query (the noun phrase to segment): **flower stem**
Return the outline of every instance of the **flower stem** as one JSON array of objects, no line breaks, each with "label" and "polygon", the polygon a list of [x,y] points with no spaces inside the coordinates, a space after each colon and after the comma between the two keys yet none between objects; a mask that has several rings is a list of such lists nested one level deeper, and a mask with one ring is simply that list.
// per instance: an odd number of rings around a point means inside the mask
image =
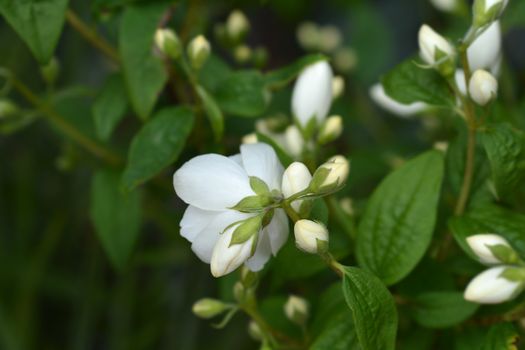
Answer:
[{"label": "flower stem", "polygon": [[32,104],[56,127],[67,136],[73,140],[94,155],[112,165],[119,165],[123,163],[123,161],[119,156],[86,136],[82,133],[73,125],[65,119],[53,108],[51,106],[36,95],[22,82],[18,80],[15,76],[11,75],[10,79],[13,86],[26,100]]},{"label": "flower stem", "polygon": [[293,222],[294,223],[295,223],[301,219],[300,217],[295,210],[291,207],[290,203],[286,200],[285,199],[282,203],[282,207]]},{"label": "flower stem", "polygon": [[109,43],[94,30],[87,25],[82,19],[75,14],[76,13],[69,8],[66,12],[66,18],[69,24],[87,41],[104,54],[116,64],[120,64],[120,58],[118,53],[116,49],[112,47]]}]

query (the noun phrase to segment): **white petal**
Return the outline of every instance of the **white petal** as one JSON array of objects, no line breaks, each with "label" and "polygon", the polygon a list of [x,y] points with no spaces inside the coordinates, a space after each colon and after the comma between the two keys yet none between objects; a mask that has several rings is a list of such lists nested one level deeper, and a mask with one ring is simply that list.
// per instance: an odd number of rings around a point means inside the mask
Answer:
[{"label": "white petal", "polygon": [[228,210],[220,213],[212,220],[206,226],[193,240],[192,249],[201,260],[206,263],[210,263],[213,250],[221,234],[227,227],[236,222],[250,217],[254,214],[247,214],[232,210]]},{"label": "white petal", "polygon": [[180,235],[190,241],[193,241],[197,236],[210,222],[216,218],[221,212],[213,211],[206,211],[190,205],[185,211],[182,219],[180,223]]},{"label": "white petal", "polygon": [[256,250],[255,254],[244,263],[252,271],[258,271],[262,270],[264,266],[269,259],[272,253],[269,238],[267,234],[263,234],[260,232],[259,236],[259,241]]},{"label": "white petal", "polygon": [[240,153],[236,154],[228,157],[240,166],[244,168],[243,166],[241,154]]},{"label": "white petal", "polygon": [[180,169],[176,171],[173,177],[173,182],[176,193],[183,201],[189,204],[205,210],[223,210],[234,206],[243,198],[254,194],[250,187],[248,177],[243,168],[238,165],[235,161],[227,157],[215,154],[208,154],[196,157],[185,163]]},{"label": "white petal", "polygon": [[409,117],[422,112],[427,108],[427,104],[420,102],[416,102],[409,104],[403,104],[398,102],[386,94],[383,87],[381,83],[377,83],[371,87],[370,91],[370,95],[373,101],[385,110],[394,114],[401,117]]},{"label": "white petal", "polygon": [[286,214],[283,209],[277,209],[274,211],[274,215],[270,223],[263,231],[263,235],[268,235],[270,241],[272,254],[275,256],[285,243],[288,237],[289,231],[288,219]]},{"label": "white petal", "polygon": [[466,94],[466,83],[464,71],[461,69],[457,69],[455,73],[455,81],[458,88],[461,94],[465,96]]},{"label": "white petal", "polygon": [[284,169],[272,147],[263,143],[253,144],[241,145],[241,152],[243,165],[248,175],[257,177],[264,181],[268,185],[271,190],[275,189],[280,190],[281,186],[281,180]]},{"label": "white petal", "polygon": [[497,266],[484,271],[476,276],[468,285],[463,296],[466,300],[484,304],[492,304],[501,303],[509,300],[514,297],[515,293],[522,285],[522,283],[510,281],[501,276],[505,269],[513,267],[505,266]]},{"label": "white petal", "polygon": [[332,102],[332,84],[333,74],[330,65],[325,61],[321,61],[307,67],[302,71],[297,80],[294,87],[292,99],[292,109],[294,115],[303,127],[306,126],[311,118],[316,117],[319,126],[327,116]]},{"label": "white petal", "polygon": [[237,225],[235,225],[227,230],[219,237],[213,250],[210,264],[211,272],[214,277],[219,277],[227,274],[235,270],[247,260],[250,256],[252,248],[252,245],[254,238],[253,236],[245,242],[240,244],[235,244],[230,246],[231,239]]},{"label": "white petal", "polygon": [[472,72],[479,69],[489,69],[496,63],[500,55],[501,49],[501,30],[499,21],[495,21],[490,27],[483,32],[469,47],[467,51],[470,67]]}]

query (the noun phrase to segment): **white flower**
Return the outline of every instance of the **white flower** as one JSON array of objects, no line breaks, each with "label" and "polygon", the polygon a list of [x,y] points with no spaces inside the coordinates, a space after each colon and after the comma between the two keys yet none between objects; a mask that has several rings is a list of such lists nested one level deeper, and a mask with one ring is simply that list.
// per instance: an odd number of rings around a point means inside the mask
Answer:
[{"label": "white flower", "polygon": [[507,301],[513,298],[523,288],[523,282],[515,281],[511,281],[501,275],[506,269],[513,269],[513,267],[507,266],[497,266],[486,270],[476,276],[468,285],[463,296],[466,300],[483,304],[495,304]]},{"label": "white flower", "polygon": [[421,26],[418,36],[420,52],[421,58],[428,64],[433,66],[440,65],[444,62],[452,58],[455,54],[455,49],[446,39],[437,33],[428,25],[425,24]]},{"label": "white flower", "polygon": [[489,247],[493,246],[500,245],[506,246],[512,249],[510,245],[506,239],[498,235],[494,234],[476,234],[478,235],[469,236],[466,240],[468,244],[472,250],[478,257],[482,263],[487,264],[498,264],[502,262],[499,259],[495,257]]},{"label": "white flower", "polygon": [[373,101],[381,107],[387,111],[398,116],[403,117],[409,117],[420,113],[426,109],[429,106],[423,102],[416,102],[409,104],[403,104],[395,100],[386,94],[383,87],[381,83],[377,83],[370,88],[370,95]]},{"label": "white flower", "polygon": [[499,70],[499,65],[501,58],[501,53],[502,39],[500,21],[495,21],[470,45],[467,51],[468,58],[471,71],[474,71],[480,69],[490,69],[493,74],[498,75],[496,74]]},{"label": "white flower", "polygon": [[457,9],[458,5],[457,0],[430,0],[434,7],[439,10],[445,12],[453,12]]},{"label": "white flower", "polygon": [[480,69],[474,72],[469,83],[469,92],[472,99],[479,105],[484,106],[489,102],[497,97],[498,83],[496,79],[488,72]]},{"label": "white flower", "polygon": [[288,319],[294,322],[299,324],[303,324],[306,320],[308,318],[309,308],[308,302],[304,299],[300,297],[294,295],[290,295],[290,296],[284,306],[284,312]]},{"label": "white flower", "polygon": [[320,61],[307,67],[302,71],[297,80],[294,87],[292,99],[292,110],[295,117],[299,123],[303,128],[307,126],[309,122],[312,118],[316,118],[318,126],[322,123],[328,114],[332,100],[332,84],[333,74],[330,65],[325,61]]},{"label": "white flower", "polygon": [[[303,163],[297,162],[292,162],[284,172],[282,182],[282,191],[284,198],[288,198],[295,194],[307,189],[312,179],[312,175],[310,173],[308,169]],[[292,202],[291,206],[295,211],[299,212],[303,200],[298,200],[293,202]]]},{"label": "white flower", "polygon": [[[288,234],[288,223],[286,215],[282,209],[276,209],[270,223],[259,232],[255,254],[251,257],[246,252],[244,244],[233,245],[229,248],[225,247],[232,232],[231,227],[224,232],[226,228],[237,222],[257,215],[250,213],[243,213],[230,209],[246,197],[256,195],[250,186],[249,177],[254,176],[264,181],[271,190],[281,191],[281,178],[284,170],[273,149],[264,143],[241,145],[241,153],[231,157],[214,154],[209,154],[198,156],[185,163],[174,175],[173,180],[176,193],[188,206],[180,223],[182,236],[192,242],[192,249],[201,260],[207,263],[216,262],[221,266],[212,266],[212,270],[215,274],[228,273],[244,263],[252,271],[261,270],[271,254],[275,255],[285,242]],[[213,258],[215,247],[221,254]],[[224,261],[223,256],[228,256],[231,261]]]},{"label": "white flower", "polygon": [[318,241],[328,242],[329,239],[328,232],[325,226],[319,223],[309,220],[303,219],[296,222],[294,226],[294,232],[296,244],[297,247],[307,253],[316,254],[318,251]]}]

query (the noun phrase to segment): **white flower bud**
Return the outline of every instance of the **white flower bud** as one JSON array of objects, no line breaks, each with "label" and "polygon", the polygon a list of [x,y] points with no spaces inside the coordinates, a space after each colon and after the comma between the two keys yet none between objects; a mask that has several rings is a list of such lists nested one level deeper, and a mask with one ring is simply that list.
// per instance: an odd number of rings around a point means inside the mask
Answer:
[{"label": "white flower bud", "polygon": [[305,252],[309,253],[314,254],[318,253],[318,241],[324,243],[328,243],[329,238],[328,236],[328,232],[325,226],[319,223],[309,220],[302,219],[296,222],[294,226],[294,233],[297,247]]},{"label": "white flower bud", "polygon": [[340,200],[339,204],[341,208],[346,214],[350,216],[354,216],[355,214],[354,206],[353,201],[350,197],[345,197]]},{"label": "white flower bud", "polygon": [[[285,198],[288,198],[295,194],[307,189],[312,179],[312,177],[307,167],[302,163],[298,162],[294,162],[289,165],[287,169],[284,171],[282,181],[282,192]],[[292,202],[291,206],[295,211],[299,212],[303,200],[298,200],[293,202]]]},{"label": "white flower bud", "polygon": [[285,314],[289,320],[296,323],[301,325],[305,324],[305,323],[308,318],[309,311],[309,307],[308,303],[305,299],[298,297],[294,295],[290,295],[290,296],[284,306],[284,310]]},{"label": "white flower bud", "polygon": [[300,45],[305,49],[309,50],[313,49],[317,49],[320,44],[320,40],[321,33],[316,23],[310,22],[302,22],[297,29],[297,38]]},{"label": "white flower bud", "polygon": [[472,250],[479,258],[481,263],[488,264],[500,264],[504,261],[499,260],[493,253],[489,247],[501,245],[510,248],[512,251],[512,248],[506,239],[498,235],[494,234],[476,234],[478,235],[469,236],[466,240],[468,244]]},{"label": "white flower bud", "polygon": [[341,76],[335,76],[332,81],[332,92],[333,98],[334,100],[340,97],[344,93],[345,87],[345,81],[343,77]]},{"label": "white flower bud", "polygon": [[244,136],[243,135],[242,141],[241,139],[242,144],[253,144],[258,143],[258,138],[256,134],[255,133],[251,133]]},{"label": "white flower bud", "polygon": [[420,55],[423,61],[439,70],[443,75],[451,75],[454,71],[454,67],[455,49],[446,39],[437,33],[428,25],[425,24],[421,26],[418,37],[419,41]]},{"label": "white flower bud", "polygon": [[498,83],[496,79],[488,72],[484,70],[476,70],[472,76],[469,83],[469,90],[470,96],[478,105],[484,106],[493,99],[497,97]]},{"label": "white flower bud", "polygon": [[234,57],[236,61],[240,63],[244,63],[248,62],[251,58],[252,56],[252,52],[251,48],[246,45],[240,45],[235,48],[234,53]]},{"label": "white flower bud", "polygon": [[198,301],[193,305],[192,310],[195,315],[201,318],[208,319],[213,317],[225,311],[229,307],[221,301],[215,299],[205,298]]},{"label": "white flower bud", "polygon": [[170,58],[175,59],[179,57],[182,50],[182,46],[179,39],[174,31],[168,28],[162,29],[157,29],[155,36],[155,43],[159,50]]},{"label": "white flower bud", "polygon": [[264,338],[264,336],[259,326],[255,321],[251,320],[249,323],[248,329],[248,333],[252,338],[253,339],[257,341],[262,341]]},{"label": "white flower bud", "polygon": [[319,126],[326,117],[332,102],[332,83],[333,75],[332,70],[326,61],[320,61],[307,67],[302,71],[297,80],[294,87],[292,99],[292,109],[294,116],[304,129],[314,117],[317,121]]},{"label": "white flower bud", "polygon": [[341,116],[332,116],[327,119],[322,126],[319,134],[318,139],[319,144],[325,144],[333,141],[337,139],[341,134],[343,130],[343,121]]},{"label": "white flower bud", "polygon": [[340,155],[336,155],[320,166],[316,171],[313,176],[311,184],[312,190],[317,191],[321,190],[321,192],[323,188],[330,188],[337,187],[343,185],[347,178],[350,170],[350,164],[348,160],[344,157]]},{"label": "white flower bud", "polygon": [[507,301],[515,297],[523,287],[523,281],[512,281],[501,275],[510,270],[519,270],[509,266],[497,266],[486,270],[476,276],[468,285],[464,293],[464,297],[466,300],[483,304],[495,304]]},{"label": "white flower bud", "polygon": [[238,225],[228,228],[225,232],[221,234],[213,249],[210,266],[212,275],[215,277],[220,277],[230,273],[236,269],[246,261],[251,255],[255,235],[251,236],[248,240],[242,243],[230,245],[233,233]]},{"label": "white flower bud", "polygon": [[508,0],[475,0],[473,6],[474,26],[478,28],[483,27],[493,21],[498,19],[502,14],[508,4]]},{"label": "white flower bud", "polygon": [[331,52],[335,50],[341,44],[342,40],[342,36],[340,30],[334,26],[328,25],[320,28],[320,49],[324,52]]},{"label": "white flower bud", "polygon": [[211,47],[207,39],[203,35],[199,35],[190,42],[188,46],[188,54],[190,61],[192,65],[195,69],[200,69],[203,65],[209,56],[211,51]]},{"label": "white flower bud", "polygon": [[471,71],[475,71],[479,69],[490,69],[492,73],[496,75],[501,58],[502,35],[501,30],[501,26],[499,21],[495,21],[474,40],[469,46],[467,51],[468,59]]},{"label": "white flower bud", "polygon": [[290,125],[285,131],[284,138],[285,144],[285,148],[288,153],[294,157],[298,157],[302,154],[304,146],[304,140],[302,135],[298,128],[294,125]]},{"label": "white flower bud", "polygon": [[226,24],[226,31],[230,39],[234,41],[237,41],[243,38],[249,30],[250,24],[244,13],[239,10],[235,10],[229,14]]},{"label": "white flower bud", "polygon": [[456,0],[431,0],[432,5],[437,9],[444,12],[454,12],[458,7],[458,1]]},{"label": "white flower bud", "polygon": [[383,87],[381,83],[377,83],[371,87],[369,93],[372,100],[382,108],[387,111],[398,116],[403,117],[409,117],[422,112],[429,106],[422,102],[416,102],[409,104],[403,104],[395,100],[386,94]]},{"label": "white flower bud", "polygon": [[337,50],[334,55],[333,61],[335,66],[339,71],[344,72],[349,72],[353,70],[356,66],[358,62],[358,57],[355,51],[351,48],[347,47],[344,47]]}]

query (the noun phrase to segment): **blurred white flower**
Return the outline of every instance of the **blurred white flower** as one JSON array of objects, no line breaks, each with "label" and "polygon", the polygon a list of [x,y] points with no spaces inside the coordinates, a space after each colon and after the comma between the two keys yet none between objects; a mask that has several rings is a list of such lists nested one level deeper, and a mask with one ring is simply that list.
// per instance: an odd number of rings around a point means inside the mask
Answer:
[{"label": "blurred white flower", "polygon": [[470,45],[467,51],[468,58],[471,71],[474,71],[480,69],[489,69],[493,74],[497,76],[499,72],[499,64],[501,60],[501,51],[502,39],[500,21],[495,21]]},{"label": "blurred white flower", "polygon": [[317,120],[317,125],[321,125],[328,113],[332,102],[332,84],[333,74],[330,65],[325,61],[320,61],[307,67],[302,71],[297,80],[294,87],[292,99],[292,110],[294,115],[298,122],[304,129],[313,117]]},{"label": "blurred white flower", "polygon": [[401,117],[409,117],[418,114],[422,112],[429,107],[425,102],[416,102],[409,104],[403,104],[395,100],[387,95],[381,83],[377,83],[371,87],[369,93],[371,97],[374,102],[385,110],[391,113]]},{"label": "blurred white flower", "polygon": [[216,277],[231,272],[244,263],[250,270],[255,271],[262,269],[272,253],[275,255],[286,241],[288,234],[288,220],[283,209],[276,209],[270,223],[259,232],[253,257],[244,244],[229,245],[234,228],[232,224],[254,217],[255,213],[245,213],[230,209],[247,197],[256,195],[250,185],[250,176],[256,177],[265,182],[269,189],[281,192],[281,181],[284,170],[273,149],[264,143],[241,145],[241,153],[231,157],[214,154],[199,155],[187,162],[175,172],[173,179],[174,187],[177,194],[188,206],[181,221],[181,235],[192,243],[192,249],[201,260],[212,265],[211,270]]},{"label": "blurred white flower", "polygon": [[523,281],[512,281],[502,276],[505,271],[510,269],[511,270],[516,268],[509,266],[497,266],[486,270],[477,275],[468,285],[463,296],[466,300],[483,304],[495,304],[507,301],[513,298],[523,287]]}]

